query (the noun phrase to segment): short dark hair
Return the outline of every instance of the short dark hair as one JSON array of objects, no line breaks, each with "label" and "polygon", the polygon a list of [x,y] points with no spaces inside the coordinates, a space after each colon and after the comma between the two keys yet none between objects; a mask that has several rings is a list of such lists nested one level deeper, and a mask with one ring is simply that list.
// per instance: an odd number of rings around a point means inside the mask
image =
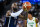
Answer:
[{"label": "short dark hair", "polygon": [[30,11],[27,13],[32,15],[32,12]]}]

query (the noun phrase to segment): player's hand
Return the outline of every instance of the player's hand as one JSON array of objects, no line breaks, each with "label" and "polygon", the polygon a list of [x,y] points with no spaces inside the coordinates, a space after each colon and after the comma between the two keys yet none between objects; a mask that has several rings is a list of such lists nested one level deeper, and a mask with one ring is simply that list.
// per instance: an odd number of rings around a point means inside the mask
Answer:
[{"label": "player's hand", "polygon": [[22,9],[25,11],[27,11],[27,9],[25,7],[24,9],[22,5]]},{"label": "player's hand", "polygon": [[9,11],[7,11],[6,16],[10,16],[11,14],[11,12]]}]

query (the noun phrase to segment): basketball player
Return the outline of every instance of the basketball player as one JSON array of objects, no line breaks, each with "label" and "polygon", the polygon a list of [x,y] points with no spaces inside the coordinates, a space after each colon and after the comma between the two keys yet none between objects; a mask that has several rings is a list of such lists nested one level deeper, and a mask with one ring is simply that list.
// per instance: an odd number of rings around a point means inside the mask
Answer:
[{"label": "basketball player", "polygon": [[34,17],[29,13],[28,16],[27,23],[27,27],[37,27],[38,19]]},{"label": "basketball player", "polygon": [[[16,3],[14,3],[11,5],[11,10],[8,10],[6,14],[6,18],[8,19],[6,21],[7,23],[6,24],[8,24],[5,27],[16,27],[16,24],[17,24],[17,19],[18,19],[18,17],[22,17],[23,18],[23,16],[22,15],[20,15],[22,13],[23,9],[20,9],[19,11],[17,10],[18,8],[17,4]],[[8,17],[11,16],[11,19]],[[7,21],[8,21],[8,22]],[[8,26],[7,26],[8,25]]]}]

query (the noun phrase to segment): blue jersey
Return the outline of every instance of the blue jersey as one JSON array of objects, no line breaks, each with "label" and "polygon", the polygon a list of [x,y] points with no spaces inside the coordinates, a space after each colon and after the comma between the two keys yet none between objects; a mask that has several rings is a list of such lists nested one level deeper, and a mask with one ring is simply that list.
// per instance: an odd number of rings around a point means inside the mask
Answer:
[{"label": "blue jersey", "polygon": [[[17,23],[17,21],[18,17],[15,18],[13,17],[12,16],[10,22],[9,27],[16,27]],[[16,18],[17,18],[17,19],[16,20]]]},{"label": "blue jersey", "polygon": [[[11,17],[11,20],[10,17],[6,17],[5,23],[4,23],[4,27],[8,27],[9,26],[9,27],[16,27],[17,24],[18,15],[17,18]],[[9,23],[9,19],[10,19],[10,23]],[[8,24],[9,24],[9,25]]]}]

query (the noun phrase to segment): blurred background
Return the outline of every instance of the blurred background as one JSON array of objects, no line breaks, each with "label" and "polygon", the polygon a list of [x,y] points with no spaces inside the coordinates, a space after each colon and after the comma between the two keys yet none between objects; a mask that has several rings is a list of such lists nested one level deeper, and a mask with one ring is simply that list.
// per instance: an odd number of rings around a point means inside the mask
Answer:
[{"label": "blurred background", "polygon": [[[20,10],[22,6],[22,3],[27,2],[27,1],[31,3],[32,5],[32,7],[30,11],[34,17],[38,18],[38,19],[40,23],[40,0],[0,0],[0,24],[2,21],[2,26],[4,23],[5,19],[5,15],[8,9],[9,11],[11,6],[11,5],[14,1],[15,2],[18,4],[19,8]],[[21,20],[22,20],[22,19],[21,18]]]}]

